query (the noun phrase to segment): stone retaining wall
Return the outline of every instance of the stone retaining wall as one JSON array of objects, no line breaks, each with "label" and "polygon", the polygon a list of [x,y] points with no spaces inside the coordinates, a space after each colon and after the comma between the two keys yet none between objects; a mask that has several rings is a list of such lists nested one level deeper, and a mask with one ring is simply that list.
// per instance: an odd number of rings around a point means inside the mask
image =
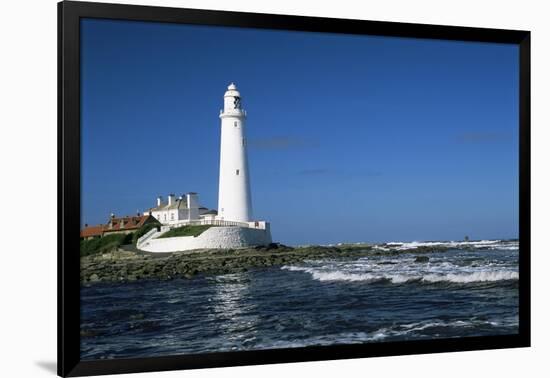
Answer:
[{"label": "stone retaining wall", "polygon": [[155,236],[139,246],[139,249],[150,252],[172,252],[196,249],[215,249],[219,248],[224,249],[237,248],[260,245],[266,245],[272,242],[272,240],[269,228],[264,230],[241,227],[211,227],[196,237],[190,236],[163,238],[158,238]]}]

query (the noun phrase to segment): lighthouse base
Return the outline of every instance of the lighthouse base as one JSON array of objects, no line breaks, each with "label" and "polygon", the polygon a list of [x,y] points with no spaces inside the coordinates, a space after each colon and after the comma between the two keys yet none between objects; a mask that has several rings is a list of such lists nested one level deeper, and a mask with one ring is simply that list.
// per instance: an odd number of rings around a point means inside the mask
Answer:
[{"label": "lighthouse base", "polygon": [[141,250],[151,252],[174,252],[198,249],[227,249],[240,248],[261,245],[266,245],[272,243],[271,233],[269,228],[263,229],[259,229],[231,226],[233,227],[211,227],[196,237],[190,236],[163,238],[158,238],[162,233],[153,236],[143,243],[136,246]]}]

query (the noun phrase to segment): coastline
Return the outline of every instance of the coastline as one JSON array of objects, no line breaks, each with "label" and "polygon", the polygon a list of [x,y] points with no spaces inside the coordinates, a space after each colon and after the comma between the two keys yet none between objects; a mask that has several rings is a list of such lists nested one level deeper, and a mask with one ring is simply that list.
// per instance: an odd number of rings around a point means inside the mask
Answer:
[{"label": "coastline", "polygon": [[369,256],[392,255],[411,253],[417,255],[418,262],[428,262],[429,258],[426,254],[454,249],[470,250],[474,247],[467,245],[462,246],[434,245],[410,246],[383,244],[353,244],[333,246],[317,246],[291,247],[273,243],[267,246],[238,249],[214,249],[167,253],[147,253],[130,247],[122,248],[104,254],[81,257],[80,281],[82,285],[86,285],[100,283],[129,282],[140,280],[169,280],[179,278],[191,279],[198,275],[214,275],[227,274],[245,271],[249,269],[292,264],[298,264],[308,260],[336,259],[341,258],[357,258]]},{"label": "coastline", "polygon": [[[512,334],[518,332],[518,271],[519,243],[510,241],[479,241],[468,244],[464,242],[419,242],[360,245],[317,246],[291,248],[278,245],[230,251],[208,250],[161,256],[136,257],[128,251],[117,251],[106,264],[118,265],[114,271],[97,268],[96,273],[116,276],[123,267],[132,274],[139,274],[134,270],[149,266],[134,282],[100,281],[81,285],[81,359],[124,358],[133,356],[150,357],[174,354],[198,353],[363,343]],[[175,269],[174,279],[162,278],[162,273]],[[106,257],[94,262],[102,266]],[[186,278],[184,271],[195,269]]]}]

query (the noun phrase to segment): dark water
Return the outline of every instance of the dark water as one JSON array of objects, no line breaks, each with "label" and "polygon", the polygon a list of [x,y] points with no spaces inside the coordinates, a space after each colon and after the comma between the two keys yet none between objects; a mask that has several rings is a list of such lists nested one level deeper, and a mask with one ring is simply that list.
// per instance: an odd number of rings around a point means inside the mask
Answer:
[{"label": "dark water", "polygon": [[221,276],[201,277],[191,280],[153,281],[107,285],[103,284],[82,288],[81,358],[88,359],[142,357],[222,351],[291,347],[487,335],[511,334],[518,332],[518,246],[499,243],[489,249],[461,250],[427,255],[430,262],[415,262],[415,254],[363,258],[358,260],[320,261],[293,266],[269,268]]}]

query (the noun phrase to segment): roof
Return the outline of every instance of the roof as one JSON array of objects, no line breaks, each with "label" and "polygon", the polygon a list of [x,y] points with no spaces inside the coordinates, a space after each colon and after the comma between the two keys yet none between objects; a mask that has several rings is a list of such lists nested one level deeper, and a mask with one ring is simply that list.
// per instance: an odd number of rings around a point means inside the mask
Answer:
[{"label": "roof", "polygon": [[233,83],[231,83],[227,88],[226,93],[225,91],[224,97],[232,96],[235,97],[240,97],[240,93],[238,90],[237,86]]},{"label": "roof", "polygon": [[143,215],[139,216],[115,217],[109,219],[108,224],[104,226],[104,231],[106,232],[123,230],[127,230],[138,229],[145,224],[149,217],[154,218],[149,215]]},{"label": "roof", "polygon": [[86,227],[80,231],[80,237],[85,238],[87,237],[100,236],[104,233],[103,232],[104,225],[97,225],[95,226],[90,226]]},{"label": "roof", "polygon": [[209,210],[205,212],[200,215],[207,215],[212,214],[216,215],[219,213],[215,210]]},{"label": "roof", "polygon": [[169,203],[164,203],[159,206],[150,209],[147,211],[161,211],[177,209],[187,209],[187,199],[184,197],[180,199],[179,198],[174,200],[174,202],[170,205],[167,204]]},{"label": "roof", "polygon": [[[84,238],[96,236],[102,236],[106,232],[112,232],[124,230],[133,230],[138,229],[150,220],[158,223],[158,221],[153,217],[149,215],[142,215],[140,216],[136,216],[116,217],[110,218],[107,224],[103,225],[99,225],[86,227],[80,231],[80,237]],[[120,225],[123,224],[123,227]]]}]

